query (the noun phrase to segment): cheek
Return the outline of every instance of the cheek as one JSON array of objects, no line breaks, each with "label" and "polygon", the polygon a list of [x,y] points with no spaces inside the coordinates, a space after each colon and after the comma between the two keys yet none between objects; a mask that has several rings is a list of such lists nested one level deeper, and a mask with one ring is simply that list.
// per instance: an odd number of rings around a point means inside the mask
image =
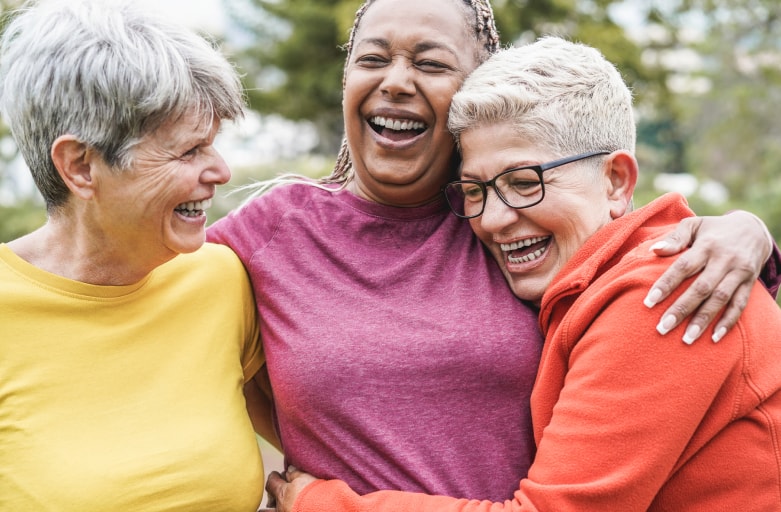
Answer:
[{"label": "cheek", "polygon": [[363,100],[364,96],[371,92],[372,88],[372,81],[364,79],[360,71],[352,72],[348,71],[346,77],[342,94],[342,105],[346,113],[352,114],[355,112],[348,112],[357,108]]},{"label": "cheek", "polygon": [[492,244],[492,238],[491,234],[481,228],[480,217],[472,219],[468,219],[473,232],[484,244],[490,247]]},{"label": "cheek", "polygon": [[443,88],[433,93],[431,97],[433,98],[432,105],[434,109],[438,114],[438,117],[446,121],[451,102],[453,97],[460,87],[461,83],[456,83],[453,87]]}]

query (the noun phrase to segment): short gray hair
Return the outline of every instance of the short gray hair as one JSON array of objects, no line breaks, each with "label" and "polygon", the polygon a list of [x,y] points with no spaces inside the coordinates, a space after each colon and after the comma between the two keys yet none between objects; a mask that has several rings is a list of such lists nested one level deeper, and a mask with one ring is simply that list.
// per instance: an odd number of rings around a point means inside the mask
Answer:
[{"label": "short gray hair", "polygon": [[635,152],[636,134],[631,93],[617,69],[597,50],[588,46],[566,41],[557,37],[545,37],[530,45],[501,50],[478,68],[468,77],[451,103],[448,126],[460,147],[460,136],[466,130],[497,123],[510,123],[519,136],[562,156],[596,150],[616,151],[623,150]]},{"label": "short gray hair", "polygon": [[187,112],[231,120],[242,117],[245,101],[238,73],[212,43],[188,29],[149,15],[131,0],[109,2],[105,0],[45,0],[26,5],[8,25],[0,43],[0,109],[50,210],[65,204],[70,194],[56,170],[50,156],[52,144],[61,135],[70,134],[98,152],[109,165],[125,170],[133,164],[131,151],[144,135],[153,132],[165,122],[178,119]]}]

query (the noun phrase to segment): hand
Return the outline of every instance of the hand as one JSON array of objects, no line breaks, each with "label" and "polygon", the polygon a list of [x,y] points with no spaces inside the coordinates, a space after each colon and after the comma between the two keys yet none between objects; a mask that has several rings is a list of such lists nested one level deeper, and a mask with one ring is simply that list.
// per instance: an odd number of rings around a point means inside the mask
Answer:
[{"label": "hand", "polygon": [[269,507],[276,507],[276,512],[288,512],[292,511],[294,503],[302,489],[318,479],[293,467],[289,466],[287,471],[283,474],[276,472],[272,472],[269,476],[266,485],[266,490],[269,494]]},{"label": "hand", "polygon": [[679,253],[691,244],[691,248],[677,259],[653,285],[644,302],[647,307],[652,307],[665,298],[687,278],[701,271],[699,275],[687,289],[662,315],[657,330],[663,335],[677,326],[688,316],[693,314],[686,330],[683,341],[691,345],[724,307],[724,312],[713,332],[713,341],[718,342],[736,323],[747,303],[750,292],[766,261],[773,250],[772,239],[763,223],[755,215],[742,211],[737,211],[720,217],[694,217],[685,219],[663,240],[653,245],[651,249],[659,256],[667,256]]}]

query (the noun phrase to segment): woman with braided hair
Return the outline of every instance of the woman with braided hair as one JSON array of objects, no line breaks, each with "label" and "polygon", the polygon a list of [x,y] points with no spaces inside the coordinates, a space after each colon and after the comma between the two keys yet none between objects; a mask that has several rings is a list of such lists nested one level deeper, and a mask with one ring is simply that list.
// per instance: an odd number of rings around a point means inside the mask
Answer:
[{"label": "woman with braided hair", "polygon": [[[484,0],[369,0],[358,11],[347,48],[343,103],[346,139],[333,174],[323,180],[288,179],[211,226],[209,240],[229,245],[244,263],[252,279],[274,401],[275,420],[286,462],[322,478],[341,478],[359,493],[391,489],[491,500],[510,498],[534,456],[529,400],[539,361],[542,342],[534,309],[515,298],[497,266],[465,221],[450,214],[439,189],[454,177],[460,161],[446,123],[450,101],[469,73],[500,47],[490,5]],[[764,229],[744,212],[715,219],[700,219],[675,234],[684,244],[667,239],[673,248],[686,246],[696,225],[700,242],[688,252],[689,268],[675,267],[659,286],[666,294],[711,256],[698,290],[717,288],[728,296],[754,281],[772,248]],[[704,327],[727,302],[721,292],[707,300],[694,320]],[[682,296],[675,324],[699,305],[703,298],[692,293]],[[729,328],[739,313],[738,300],[723,314],[719,325]],[[714,250],[719,246],[742,247],[739,257]],[[732,267],[754,269],[732,274],[725,269]],[[714,233],[702,234],[707,224]]]}]

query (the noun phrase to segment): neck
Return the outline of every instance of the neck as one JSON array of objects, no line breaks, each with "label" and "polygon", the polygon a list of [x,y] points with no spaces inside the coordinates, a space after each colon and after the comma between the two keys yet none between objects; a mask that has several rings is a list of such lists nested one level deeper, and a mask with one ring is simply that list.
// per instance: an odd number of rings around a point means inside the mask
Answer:
[{"label": "neck", "polygon": [[93,233],[88,233],[80,223],[72,223],[50,218],[46,225],[31,233],[7,244],[12,251],[27,262],[43,270],[65,278],[89,284],[108,286],[122,286],[137,283],[164,261],[156,263],[142,260],[117,248],[110,238],[97,236]]},{"label": "neck", "polygon": [[426,205],[440,200],[440,196],[438,192],[431,194],[423,194],[411,195],[406,187],[398,187],[398,189],[384,194],[377,194],[365,189],[354,179],[347,184],[346,188],[355,195],[369,201],[388,206],[412,208]]}]

